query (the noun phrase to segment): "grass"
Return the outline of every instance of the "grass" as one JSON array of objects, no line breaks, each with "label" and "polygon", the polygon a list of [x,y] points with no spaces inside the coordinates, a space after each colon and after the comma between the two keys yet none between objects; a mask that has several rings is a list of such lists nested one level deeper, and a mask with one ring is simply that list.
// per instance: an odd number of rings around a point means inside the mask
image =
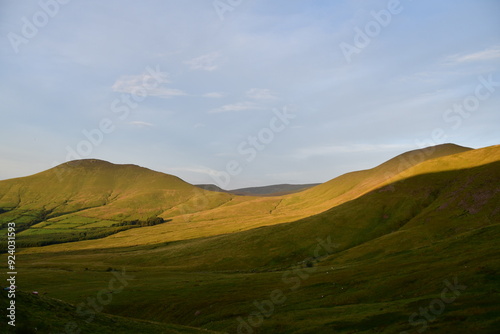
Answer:
[{"label": "grass", "polygon": [[[79,316],[78,309],[74,306],[65,302],[42,295],[36,296],[26,292],[16,292],[16,326],[13,327],[3,324],[2,329],[2,333],[21,333],[25,334],[36,333],[95,333],[112,334],[116,333],[125,334],[150,333],[179,334],[183,333],[187,334],[210,333],[216,334],[216,332],[176,325],[171,325],[149,321],[127,318],[100,313],[93,315],[86,314]],[[6,312],[7,304],[7,292],[3,291],[0,292],[1,300],[1,306],[4,314]]]},{"label": "grass", "polygon": [[[257,310],[252,302],[269,300],[272,290],[283,290],[286,300],[259,328],[264,333],[312,333],[333,331],[343,333],[352,331],[389,332],[412,329],[407,317],[437,298],[445,285],[444,281],[458,277],[459,283],[468,286],[455,303],[446,306],[445,312],[432,323],[436,332],[441,334],[456,328],[460,332],[481,328],[483,333],[494,331],[500,309],[498,298],[499,251],[493,241],[500,236],[500,225],[494,225],[454,238],[449,238],[438,243],[404,252],[397,251],[390,256],[359,257],[358,249],[352,248],[321,260],[307,278],[300,279],[300,286],[292,291],[292,283],[283,281],[283,274],[298,269],[296,261],[288,264],[292,266],[287,270],[256,272],[187,272],[171,271],[167,267],[151,266],[134,261],[126,266],[128,273],[135,276],[128,287],[106,308],[106,312],[163,322],[172,322],[236,333],[237,316],[246,317]],[[126,253],[117,249],[115,254],[95,251],[91,254],[84,252],[55,256],[51,262],[39,263],[40,259],[33,255],[23,257],[30,267],[20,284],[78,304],[107,286],[111,274],[104,269]],[[452,319],[459,315],[464,319],[458,328]],[[299,274],[292,274],[292,278],[300,278]],[[84,265],[91,265],[86,271]],[[301,273],[308,273],[303,267]],[[352,256],[356,260],[346,260]]]}]

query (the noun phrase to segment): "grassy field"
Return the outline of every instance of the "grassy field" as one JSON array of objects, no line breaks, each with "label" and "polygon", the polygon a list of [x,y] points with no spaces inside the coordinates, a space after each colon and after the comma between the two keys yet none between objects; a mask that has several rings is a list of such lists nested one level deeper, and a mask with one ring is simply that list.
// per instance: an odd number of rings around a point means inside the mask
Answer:
[{"label": "grassy field", "polygon": [[[114,320],[127,333],[137,329],[136,333],[190,333],[188,326],[224,333],[451,333],[497,333],[500,323],[500,251],[497,245],[500,238],[500,150],[498,146],[477,150],[469,150],[451,146],[422,155],[429,158],[398,171],[402,159],[398,158],[371,170],[346,175],[304,192],[275,198],[241,197],[195,190],[192,197],[182,194],[191,208],[204,208],[174,215],[178,204],[159,214],[173,220],[156,226],[136,228],[98,239],[24,249],[18,255],[18,286],[21,291],[39,291],[40,297],[23,294],[20,298],[31,320],[25,323],[31,328],[41,322],[41,332],[52,333],[70,319],[82,325],[82,333],[107,333]],[[112,299],[98,312],[101,320],[87,324],[89,299],[106,296]],[[29,235],[53,230],[60,217],[52,217],[21,233]],[[67,228],[78,230],[95,223],[90,216]],[[122,289],[109,286],[117,274],[127,278]],[[59,311],[50,312],[40,304],[54,304],[53,309],[66,308],[62,320],[58,318]],[[321,211],[325,203],[337,203]],[[191,188],[180,181],[179,187]]]}]

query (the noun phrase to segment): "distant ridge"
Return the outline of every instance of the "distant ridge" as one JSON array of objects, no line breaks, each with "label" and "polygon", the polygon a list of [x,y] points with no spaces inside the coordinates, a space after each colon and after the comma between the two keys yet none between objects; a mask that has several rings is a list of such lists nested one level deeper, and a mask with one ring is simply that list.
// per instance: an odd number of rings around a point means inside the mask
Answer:
[{"label": "distant ridge", "polygon": [[230,190],[225,190],[213,184],[200,184],[196,186],[205,190],[228,193],[241,196],[278,196],[296,193],[313,187],[318,185],[321,183],[316,183],[312,184],[280,184],[257,187],[253,187],[241,188]]},{"label": "distant ridge", "polygon": [[277,196],[299,192],[313,187],[318,185],[321,183],[315,183],[313,184],[281,184],[273,185],[258,187],[252,187],[236,189],[229,191],[235,195],[252,196]]},{"label": "distant ridge", "polygon": [[214,184],[196,184],[195,186],[202,189],[210,191],[226,193],[229,193],[229,191],[223,189]]}]

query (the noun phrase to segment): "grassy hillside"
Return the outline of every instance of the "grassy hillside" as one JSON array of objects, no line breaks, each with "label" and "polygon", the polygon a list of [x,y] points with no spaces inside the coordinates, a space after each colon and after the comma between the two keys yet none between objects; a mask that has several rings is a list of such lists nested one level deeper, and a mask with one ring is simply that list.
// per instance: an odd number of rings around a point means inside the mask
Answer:
[{"label": "grassy hillside", "polygon": [[[428,324],[435,333],[495,333],[500,320],[499,286],[498,275],[500,268],[498,261],[499,253],[495,242],[487,240],[500,238],[500,228],[496,225],[452,239],[410,251],[397,253],[382,259],[360,258],[353,262],[335,261],[335,256],[320,262],[311,268],[293,264],[289,270],[257,272],[238,272],[190,273],[174,272],[154,267],[133,269],[132,265],[127,266],[135,277],[129,288],[115,298],[105,311],[124,316],[131,315],[150,320],[187,324],[237,334],[238,316],[247,319],[252,312],[259,312],[254,303],[270,300],[272,291],[281,290],[287,300],[279,304],[258,328],[257,333],[398,333],[405,330],[415,334],[420,327],[409,322],[409,317],[438,299],[447,281],[466,286],[456,300],[445,305],[445,309]],[[55,268],[31,269],[27,272],[40,280],[23,279],[23,285],[36,286],[50,294],[77,304],[96,293],[107,277],[104,272],[93,271],[86,273],[82,267],[91,263],[81,253],[64,272]]]},{"label": "grassy hillside", "polygon": [[[19,234],[20,241],[29,244],[38,240],[76,240],[97,238],[135,227],[131,222],[135,220],[145,222],[183,203],[196,203],[201,197],[205,208],[209,208],[223,204],[231,199],[231,195],[200,190],[176,177],[133,165],[115,165],[101,160],[89,159],[64,164],[44,172],[32,176],[8,180],[0,182],[0,222],[16,221],[18,231],[27,230]],[[184,205],[184,213],[194,209],[188,205]]]},{"label": "grassy hillside", "polygon": [[[18,291],[16,294],[16,327],[8,326],[3,323],[1,333],[43,334],[68,333],[92,333],[113,334],[117,333],[124,334],[150,333],[175,334],[197,334],[201,333],[208,334],[216,334],[216,332],[176,325],[171,325],[155,322],[121,317],[103,313],[90,313],[86,308],[84,312],[79,313],[77,307],[68,303],[41,295],[37,296],[30,293]],[[0,293],[0,303],[2,310],[3,318],[6,318],[6,309],[8,306],[7,292],[3,290]]]}]

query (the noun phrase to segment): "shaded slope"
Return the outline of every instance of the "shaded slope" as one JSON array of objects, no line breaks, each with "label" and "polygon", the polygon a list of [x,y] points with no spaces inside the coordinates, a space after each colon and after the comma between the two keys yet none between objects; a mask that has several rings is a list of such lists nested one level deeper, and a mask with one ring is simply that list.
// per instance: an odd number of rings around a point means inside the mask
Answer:
[{"label": "shaded slope", "polygon": [[[36,296],[25,292],[17,291],[16,295],[17,317],[15,327],[7,326],[4,322],[2,325],[3,329],[2,333],[38,333],[43,334],[66,333],[92,333],[113,334],[117,333],[124,334],[150,333],[175,334],[179,334],[216,333],[216,332],[187,327],[176,325],[170,325],[135,319],[121,317],[102,313],[98,313],[92,317],[87,314],[82,314],[78,312],[76,307],[72,305],[62,301],[43,296]],[[0,293],[1,298],[2,314],[6,314],[7,302],[7,292],[3,290]]]},{"label": "shaded slope", "polygon": [[[251,313],[258,311],[253,302],[269,300],[271,291],[281,289],[287,298],[282,305],[276,305],[273,314],[258,328],[261,333],[346,333],[358,332],[398,333],[404,329],[413,333],[422,326],[412,326],[407,319],[411,314],[429,306],[435,298],[439,298],[446,281],[457,277],[459,283],[468,286],[454,303],[446,305],[445,312],[428,324],[435,333],[494,333],[500,321],[499,285],[498,276],[500,270],[499,251],[496,245],[500,237],[500,226],[493,225],[462,235],[458,238],[448,238],[438,243],[404,252],[380,259],[365,259],[346,263],[321,261],[310,269],[292,267],[295,273],[289,277],[297,279],[300,269],[304,278],[297,289],[290,289],[296,282],[283,282],[283,275],[289,271],[246,273],[227,272],[223,273],[199,273],[178,274],[159,268],[138,268],[134,274],[138,278],[109,307],[111,313],[125,315],[129,314],[146,319],[187,324],[226,332],[235,333],[238,325],[237,317],[247,318]],[[25,277],[24,284],[28,286],[39,286],[44,283],[29,278],[35,276],[42,277],[54,283],[57,288],[50,288],[52,293],[62,298],[79,301],[77,289],[82,290],[97,278],[76,269],[95,262],[81,255],[72,257],[71,263],[65,263],[65,277],[61,277],[61,270],[29,269],[30,276]],[[35,258],[28,258],[28,267],[35,265]],[[62,282],[74,282],[71,288]],[[337,252],[332,258],[343,255]]]}]

